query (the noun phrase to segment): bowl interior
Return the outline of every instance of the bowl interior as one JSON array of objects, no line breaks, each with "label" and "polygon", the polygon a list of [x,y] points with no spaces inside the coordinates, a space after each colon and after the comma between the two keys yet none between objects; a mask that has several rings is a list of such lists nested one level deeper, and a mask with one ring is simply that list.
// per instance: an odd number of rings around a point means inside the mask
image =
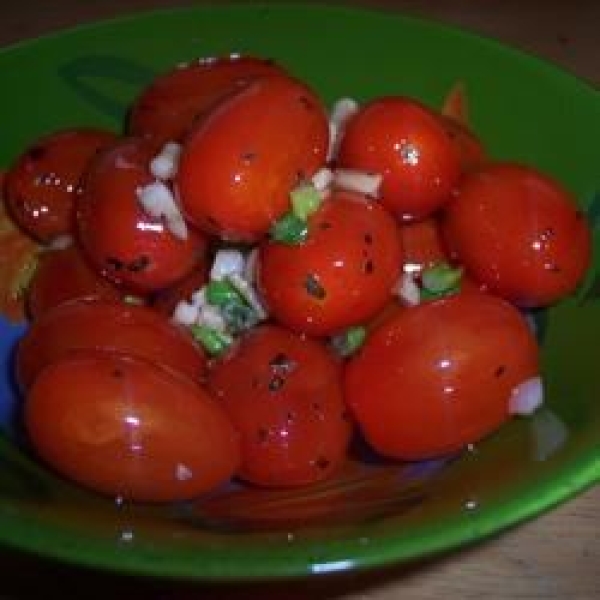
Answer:
[{"label": "bowl interior", "polygon": [[[17,428],[19,405],[10,376],[11,352],[24,326],[0,322],[2,375],[0,379],[0,518],[0,541],[55,557],[114,570],[209,579],[279,577],[367,567],[416,558],[476,540],[548,508],[600,478],[600,381],[596,375],[595,345],[600,336],[600,290],[596,262],[576,296],[536,316],[543,350],[543,369],[547,402],[533,418],[517,419],[463,456],[411,465],[386,464],[361,454],[336,480],[306,490],[271,492],[230,487],[196,502],[159,507],[132,506],[93,496],[59,479],[30,459]],[[156,73],[194,57],[238,52],[273,57],[314,86],[328,104],[344,94],[362,100],[381,94],[406,94],[438,107],[451,86],[460,79],[468,90],[473,125],[495,157],[524,161],[554,174],[574,192],[594,222],[599,219],[600,107],[597,91],[552,66],[492,42],[434,24],[387,13],[320,6],[258,4],[213,6],[159,12],[88,26],[1,50],[0,65],[5,92],[0,99],[4,119],[0,166],[6,166],[19,149],[36,136],[61,127],[88,124],[119,128],[131,99]]]}]

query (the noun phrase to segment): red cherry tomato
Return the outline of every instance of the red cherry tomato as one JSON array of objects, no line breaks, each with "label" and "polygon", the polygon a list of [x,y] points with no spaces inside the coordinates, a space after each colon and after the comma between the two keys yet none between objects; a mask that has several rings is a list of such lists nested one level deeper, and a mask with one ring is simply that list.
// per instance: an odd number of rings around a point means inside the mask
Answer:
[{"label": "red cherry tomato", "polygon": [[211,59],[202,59],[179,66],[157,77],[141,93],[132,106],[128,121],[128,131],[134,135],[150,135],[160,144],[170,141],[180,141],[198,116],[236,89],[240,89],[254,79],[263,75],[284,74],[284,69],[272,61],[249,56],[233,55]]},{"label": "red cherry tomato", "polygon": [[39,241],[46,243],[59,236],[71,233],[73,226],[73,216],[75,200],[81,193],[81,179],[89,161],[99,150],[114,142],[116,135],[106,131],[91,129],[72,129],[55,132],[39,139],[22,153],[7,172],[4,187],[4,193],[9,212],[19,226],[27,233]]},{"label": "red cherry tomato", "polygon": [[175,309],[180,301],[190,301],[192,294],[203,287],[208,281],[209,267],[208,260],[205,260],[195,268],[193,272],[181,280],[156,294],[152,301],[152,307],[159,312],[168,316],[172,316]]},{"label": "red cherry tomato", "polygon": [[399,233],[404,262],[404,272],[420,274],[424,269],[443,262],[448,262],[449,258],[444,243],[439,221],[436,217],[431,217],[418,221],[399,224]]},{"label": "red cherry tomato", "polygon": [[526,380],[538,375],[538,350],[536,340],[518,310],[500,298],[476,292],[449,296],[443,299],[402,310],[373,332],[359,351],[347,364],[344,383],[346,400],[367,440],[381,455],[406,460],[419,460],[451,453],[479,440],[493,431],[509,418],[508,405],[512,390]]},{"label": "red cherry tomato", "polygon": [[191,222],[208,232],[231,240],[254,241],[267,232],[272,223],[290,208],[289,193],[300,181],[311,176],[325,161],[328,147],[329,133],[327,116],[318,98],[305,84],[287,77],[264,77],[254,82],[230,98],[221,103],[196,125],[185,142],[176,179],[176,186],[184,213]]},{"label": "red cherry tomato", "polygon": [[588,268],[591,258],[591,233],[585,217],[577,208],[574,198],[553,179],[533,168],[515,164],[493,164],[482,168],[468,176],[460,187],[458,195],[447,207],[445,222],[445,235],[452,250],[474,278],[485,285],[489,290],[523,307],[545,306],[555,302],[573,291]]},{"label": "red cherry tomato", "polygon": [[442,124],[455,148],[456,154],[458,155],[462,172],[467,173],[485,164],[487,157],[483,143],[475,133],[456,119],[442,115],[441,120]]},{"label": "red cherry tomato", "polygon": [[460,177],[460,163],[453,144],[441,123],[439,116],[414,100],[402,97],[386,97],[376,99],[366,104],[348,121],[341,140],[337,162],[344,167],[380,173],[383,178],[380,192],[382,203],[402,220],[420,219],[430,215],[449,200],[451,192]]},{"label": "red cherry tomato", "polygon": [[89,265],[77,245],[73,244],[65,248],[48,250],[40,254],[38,265],[27,290],[27,307],[30,318],[36,319],[50,309],[64,302],[78,298],[101,299],[117,301],[123,299],[124,293]]},{"label": "red cherry tomato", "polygon": [[107,352],[93,352],[67,356],[47,367],[35,381],[25,401],[25,423],[35,450],[49,464],[66,477],[97,492],[134,501],[159,502],[189,499],[208,491],[225,482],[233,475],[239,464],[239,438],[221,407],[198,385],[174,372],[140,358]]},{"label": "red cherry tomato", "polygon": [[140,205],[138,194],[141,188],[155,181],[148,168],[156,152],[156,145],[142,138],[127,138],[98,156],[91,164],[86,177],[85,192],[78,202],[77,211],[79,235],[83,249],[96,269],[118,284],[141,293],[159,290],[168,286],[190,273],[199,262],[203,260],[206,249],[206,238],[190,227],[186,239],[177,238],[160,219],[149,216]]},{"label": "red cherry tomato", "polygon": [[74,300],[59,305],[45,313],[31,325],[17,347],[15,366],[17,380],[21,388],[26,390],[45,366],[76,350],[87,349],[111,350],[137,355],[180,372],[197,381],[203,376],[205,368],[205,354],[193,341],[189,334],[158,313],[147,307],[107,301]]},{"label": "red cherry tomato", "polygon": [[265,325],[250,331],[232,352],[210,369],[208,382],[209,388],[222,405],[241,435],[242,441],[242,463],[238,476],[252,483],[264,486],[286,487],[312,483],[329,477],[344,462],[351,432],[351,425],[347,417],[341,389],[340,363],[321,343],[298,336],[280,327]]},{"label": "red cherry tomato", "polygon": [[332,334],[370,318],[387,302],[400,273],[402,261],[395,221],[377,202],[371,202],[354,193],[337,191],[309,218],[307,240],[297,246],[274,241],[265,241],[260,247],[258,265],[258,285],[274,319],[294,330],[317,336]]}]

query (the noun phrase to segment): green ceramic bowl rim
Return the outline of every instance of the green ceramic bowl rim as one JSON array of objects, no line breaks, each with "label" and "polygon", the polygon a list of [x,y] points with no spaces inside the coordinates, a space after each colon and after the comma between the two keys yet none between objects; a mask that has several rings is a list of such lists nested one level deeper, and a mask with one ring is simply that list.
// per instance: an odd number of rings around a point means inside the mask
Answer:
[{"label": "green ceramic bowl rim", "polygon": [[[377,546],[372,545],[349,553],[346,546],[349,541],[342,538],[321,543],[318,561],[311,559],[305,546],[291,544],[282,550],[279,546],[266,562],[261,554],[256,557],[249,553],[244,562],[232,567],[225,565],[226,557],[220,556],[213,560],[200,560],[197,552],[178,551],[168,555],[156,548],[145,548],[141,551],[115,552],[114,543],[90,539],[50,525],[43,531],[35,531],[35,524],[15,521],[0,499],[0,542],[25,551],[83,566],[121,573],[214,581],[270,580],[352,570],[361,570],[414,561],[479,541],[551,509],[600,481],[600,453],[579,457],[564,465],[559,471],[512,497],[501,506],[481,507],[475,515],[477,528],[465,528],[464,521],[456,519],[418,539],[407,540],[393,532],[377,538]],[[204,3],[195,6],[150,10],[76,26],[15,43],[0,50],[0,54],[9,53],[19,48],[50,42],[67,34],[88,31],[136,21],[208,10],[226,11],[271,9],[277,11],[310,10],[335,10],[342,17],[347,14],[380,13],[401,21],[409,27],[425,28],[432,32],[451,32],[454,36],[479,44],[551,74],[590,93],[598,93],[593,85],[542,59],[489,38],[432,20],[387,10],[321,3],[302,4],[295,2],[276,4],[258,3],[246,4],[228,2],[224,4]],[[205,559],[209,551],[198,551]]]}]

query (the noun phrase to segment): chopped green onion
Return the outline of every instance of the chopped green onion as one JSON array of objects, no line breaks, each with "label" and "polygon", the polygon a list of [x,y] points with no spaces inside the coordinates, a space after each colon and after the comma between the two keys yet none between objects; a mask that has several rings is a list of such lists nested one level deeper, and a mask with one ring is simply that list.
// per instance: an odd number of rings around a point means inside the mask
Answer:
[{"label": "chopped green onion", "polygon": [[309,183],[303,183],[290,192],[290,198],[292,207],[292,211],[295,216],[304,221],[317,210],[322,201],[321,196],[315,186]]},{"label": "chopped green onion", "polygon": [[301,219],[292,212],[288,212],[277,221],[273,225],[270,232],[271,238],[276,241],[292,245],[304,243],[308,235],[308,226],[306,221]]},{"label": "chopped green onion", "polygon": [[352,326],[343,332],[333,337],[331,343],[336,352],[343,357],[349,356],[356,352],[363,344],[366,338],[367,332],[365,328],[361,326]]},{"label": "chopped green onion", "polygon": [[200,343],[209,354],[213,356],[218,356],[227,350],[234,340],[227,334],[205,325],[192,325],[191,332],[195,340]]},{"label": "chopped green onion", "polygon": [[218,279],[209,282],[206,288],[206,299],[208,303],[219,307],[232,302],[239,302],[242,300],[239,293],[231,283],[225,279]]},{"label": "chopped green onion", "polygon": [[424,270],[421,276],[421,282],[422,286],[421,295],[422,299],[428,299],[443,296],[454,293],[460,290],[460,285],[463,272],[462,268],[458,267],[453,267],[446,263],[440,263]]},{"label": "chopped green onion", "polygon": [[223,304],[220,308],[220,311],[226,324],[228,329],[234,334],[250,329],[259,322],[259,318],[255,310],[250,306],[244,302],[236,301]]}]

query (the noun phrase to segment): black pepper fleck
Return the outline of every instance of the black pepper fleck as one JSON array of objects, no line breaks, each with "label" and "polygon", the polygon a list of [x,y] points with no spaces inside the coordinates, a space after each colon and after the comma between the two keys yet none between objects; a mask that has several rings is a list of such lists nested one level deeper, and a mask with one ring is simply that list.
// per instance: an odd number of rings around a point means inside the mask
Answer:
[{"label": "black pepper fleck", "polygon": [[150,259],[147,255],[142,255],[128,263],[127,268],[130,272],[138,273],[146,269],[150,264]]},{"label": "black pepper fleck", "polygon": [[321,456],[316,459],[314,463],[317,468],[321,470],[325,470],[329,467],[331,463],[326,457]]},{"label": "black pepper fleck", "polygon": [[105,260],[106,264],[111,268],[116,271],[123,269],[124,265],[123,261],[115,257],[107,257]]},{"label": "black pepper fleck", "polygon": [[498,366],[494,373],[495,377],[499,377],[503,375],[506,371],[506,367],[505,365],[501,365],[499,366]]},{"label": "black pepper fleck", "polygon": [[279,375],[274,375],[269,382],[268,387],[269,391],[274,392],[275,392],[281,389],[285,383],[285,378]]},{"label": "black pepper fleck", "polygon": [[305,289],[307,293],[317,299],[321,300],[325,299],[326,295],[326,291],[321,284],[318,279],[314,274],[308,274],[305,279],[304,284]]},{"label": "black pepper fleck", "polygon": [[297,363],[283,352],[279,352],[273,357],[269,363],[269,365],[274,372],[281,373],[288,373],[294,369]]}]

